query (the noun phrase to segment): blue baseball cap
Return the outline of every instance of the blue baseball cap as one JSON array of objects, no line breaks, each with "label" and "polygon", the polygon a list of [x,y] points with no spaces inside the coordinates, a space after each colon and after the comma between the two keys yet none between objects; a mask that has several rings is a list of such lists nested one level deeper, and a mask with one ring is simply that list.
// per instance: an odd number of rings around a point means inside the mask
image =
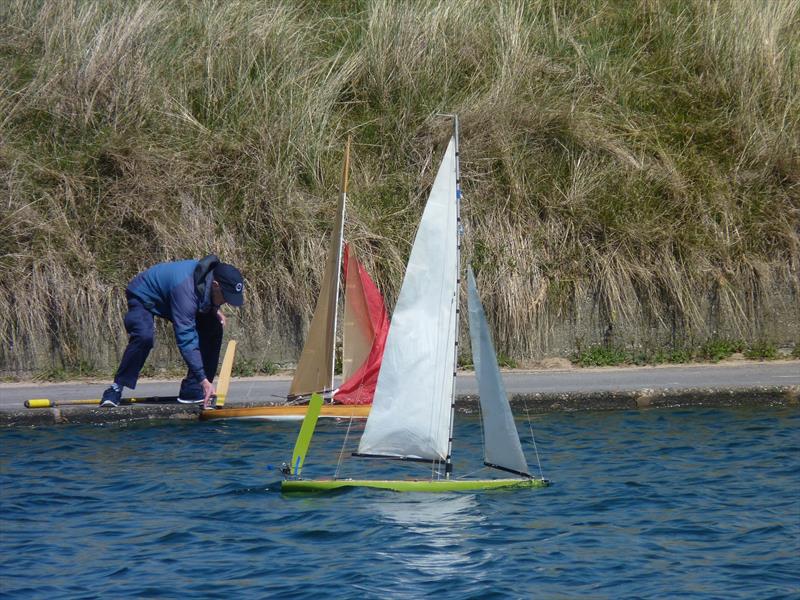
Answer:
[{"label": "blue baseball cap", "polygon": [[240,271],[232,265],[225,263],[219,263],[213,270],[213,277],[219,284],[225,301],[233,306],[237,307],[242,306],[244,300],[243,296],[244,282]]}]

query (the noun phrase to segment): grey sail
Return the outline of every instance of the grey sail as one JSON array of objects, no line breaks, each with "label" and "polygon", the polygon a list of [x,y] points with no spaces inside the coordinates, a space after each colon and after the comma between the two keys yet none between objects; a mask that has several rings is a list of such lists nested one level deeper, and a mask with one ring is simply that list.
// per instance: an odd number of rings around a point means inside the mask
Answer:
[{"label": "grey sail", "polygon": [[529,470],[520,442],[519,437],[498,367],[495,351],[471,267],[468,267],[468,303],[469,325],[474,367],[478,383],[485,439],[485,464],[506,471],[530,477]]}]

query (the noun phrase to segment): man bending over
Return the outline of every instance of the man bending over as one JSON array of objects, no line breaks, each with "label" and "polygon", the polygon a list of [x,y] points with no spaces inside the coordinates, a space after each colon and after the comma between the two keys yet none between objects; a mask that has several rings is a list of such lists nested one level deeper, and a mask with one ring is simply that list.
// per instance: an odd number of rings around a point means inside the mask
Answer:
[{"label": "man bending over", "polygon": [[115,407],[119,405],[123,387],[135,389],[141,369],[154,344],[154,317],[159,316],[172,322],[178,348],[188,367],[188,373],[181,383],[178,401],[185,403],[203,403],[205,409],[210,407],[210,399],[216,390],[212,382],[216,373],[222,341],[225,318],[219,309],[225,302],[237,307],[242,306],[244,282],[240,271],[230,264],[222,263],[214,254],[198,260],[159,263],[136,276],[126,287],[128,310],[124,322],[129,340],[112,385],[104,391],[100,406]]}]

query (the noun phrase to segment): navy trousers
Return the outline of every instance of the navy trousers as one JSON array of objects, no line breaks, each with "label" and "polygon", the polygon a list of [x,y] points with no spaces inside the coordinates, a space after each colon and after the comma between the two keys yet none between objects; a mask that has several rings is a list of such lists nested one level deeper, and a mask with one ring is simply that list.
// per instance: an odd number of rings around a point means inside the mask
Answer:
[{"label": "navy trousers", "polygon": [[[135,389],[138,378],[146,359],[154,345],[154,315],[133,295],[126,293],[128,304],[128,311],[125,316],[124,323],[129,339],[114,380],[118,385]],[[213,381],[218,365],[224,329],[213,311],[207,314],[197,313],[196,318],[196,325],[199,338],[199,346],[204,370],[209,381]],[[181,382],[180,397],[190,399],[203,397],[201,382],[192,371],[188,370],[186,378]]]}]

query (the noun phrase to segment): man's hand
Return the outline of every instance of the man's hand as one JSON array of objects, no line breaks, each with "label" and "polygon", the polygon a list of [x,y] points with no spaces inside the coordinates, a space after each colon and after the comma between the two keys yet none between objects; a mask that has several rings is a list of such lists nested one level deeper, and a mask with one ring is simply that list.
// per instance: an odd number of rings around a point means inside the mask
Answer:
[{"label": "man's hand", "polygon": [[204,395],[203,409],[207,409],[211,407],[210,402],[211,397],[215,392],[215,387],[208,379],[204,379],[201,383],[203,389]]},{"label": "man's hand", "polygon": [[226,319],[224,315],[221,310],[221,309],[217,308],[216,316],[222,326],[224,327],[226,323]]}]

